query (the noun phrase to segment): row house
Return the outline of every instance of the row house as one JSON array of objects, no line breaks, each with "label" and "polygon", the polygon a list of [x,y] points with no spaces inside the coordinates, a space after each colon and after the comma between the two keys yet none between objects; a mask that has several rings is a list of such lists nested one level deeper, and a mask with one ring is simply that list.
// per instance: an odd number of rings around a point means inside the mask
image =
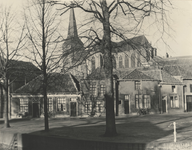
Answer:
[{"label": "row house", "polygon": [[[81,98],[79,87],[79,85],[76,79],[70,74],[54,73],[50,73],[52,74],[48,74],[47,96],[47,110],[48,108],[49,115],[56,117],[73,116],[78,116],[79,114],[80,106],[78,102]],[[12,118],[20,117],[18,115],[22,115],[35,118],[38,117],[43,117],[44,115],[44,107],[43,90],[42,85],[43,77],[44,76],[40,75],[17,90],[13,93],[12,94],[11,105],[12,109],[11,110],[11,114]]]},{"label": "row house", "polygon": [[183,87],[182,82],[181,82],[166,72],[162,70],[157,69],[153,70],[139,70],[135,69],[130,73],[124,76],[123,78],[119,79],[119,96],[121,103],[119,106],[120,114],[127,114],[132,113],[132,114],[136,113],[140,109],[149,109],[151,113],[177,113],[182,112],[184,111],[183,100]]}]

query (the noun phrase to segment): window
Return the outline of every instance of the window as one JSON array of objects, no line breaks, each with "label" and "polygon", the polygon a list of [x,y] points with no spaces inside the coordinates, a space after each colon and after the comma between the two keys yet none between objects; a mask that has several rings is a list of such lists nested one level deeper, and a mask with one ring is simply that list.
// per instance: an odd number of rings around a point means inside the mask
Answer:
[{"label": "window", "polygon": [[86,113],[90,113],[92,110],[92,102],[91,101],[87,101],[86,103],[85,101],[85,108],[84,106],[85,110]]},{"label": "window", "polygon": [[123,60],[121,55],[119,58],[119,68],[123,68]]},{"label": "window", "polygon": [[142,97],[142,95],[140,95],[136,94],[135,97],[135,106],[138,110],[139,109],[143,108]]},{"label": "window", "polygon": [[102,103],[98,101],[97,103],[96,101],[96,112],[102,112],[104,107],[103,107]]},{"label": "window", "polygon": [[144,104],[144,108],[151,108],[151,106],[150,95],[144,95],[144,99],[143,100]]},{"label": "window", "polygon": [[179,108],[179,101],[178,96],[170,96],[171,108]]},{"label": "window", "polygon": [[192,84],[190,84],[190,91],[192,94]]},{"label": "window", "polygon": [[129,99],[129,95],[125,95],[125,100],[128,101]]},{"label": "window", "polygon": [[172,86],[172,92],[175,93],[176,93],[176,86]]},{"label": "window", "polygon": [[20,112],[28,112],[28,99],[20,99]]},{"label": "window", "polygon": [[92,82],[91,84],[90,82],[90,92],[92,95],[96,95],[96,82]]},{"label": "window", "polygon": [[53,111],[53,99],[51,98],[46,99],[48,100],[48,104],[47,102],[48,107],[48,111]]},{"label": "window", "polygon": [[131,56],[131,67],[133,67],[134,69],[135,65],[135,55],[134,52]]},{"label": "window", "polygon": [[58,105],[57,110],[58,111],[66,111],[66,98],[58,98],[57,103],[57,107]]},{"label": "window", "polygon": [[129,68],[129,60],[128,56],[125,56],[125,68]]},{"label": "window", "polygon": [[116,69],[116,60],[114,55],[112,56],[113,68]]},{"label": "window", "polygon": [[141,88],[141,82],[139,81],[135,81],[135,90],[140,90]]},{"label": "window", "polygon": [[95,70],[95,57],[92,57],[91,62],[92,67],[92,71]]},{"label": "window", "polygon": [[105,93],[105,87],[102,83],[100,86],[100,94],[102,97]]},{"label": "window", "polygon": [[103,58],[101,54],[100,57],[100,67],[103,67]]},{"label": "window", "polygon": [[138,54],[137,63],[137,67],[140,67],[141,66],[140,59],[140,54]]}]

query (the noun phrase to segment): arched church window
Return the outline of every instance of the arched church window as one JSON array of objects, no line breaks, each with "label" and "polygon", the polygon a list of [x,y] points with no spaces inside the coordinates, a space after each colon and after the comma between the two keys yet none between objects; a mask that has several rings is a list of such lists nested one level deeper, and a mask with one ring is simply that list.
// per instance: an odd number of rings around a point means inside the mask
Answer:
[{"label": "arched church window", "polygon": [[101,54],[100,57],[100,67],[103,67],[103,58]]},{"label": "arched church window", "polygon": [[92,71],[93,70],[95,70],[95,57],[93,56],[91,60]]},{"label": "arched church window", "polygon": [[125,59],[125,68],[129,68],[129,58],[126,54]]},{"label": "arched church window", "polygon": [[116,69],[116,60],[114,55],[112,55],[112,58],[113,68]]},{"label": "arched church window", "polygon": [[123,61],[122,56],[119,56],[119,68],[123,68]]},{"label": "arched church window", "polygon": [[131,67],[133,67],[134,69],[135,65],[135,55],[134,52],[131,56]]},{"label": "arched church window", "polygon": [[140,54],[138,54],[137,63],[137,67],[140,67],[141,65],[140,58]]}]

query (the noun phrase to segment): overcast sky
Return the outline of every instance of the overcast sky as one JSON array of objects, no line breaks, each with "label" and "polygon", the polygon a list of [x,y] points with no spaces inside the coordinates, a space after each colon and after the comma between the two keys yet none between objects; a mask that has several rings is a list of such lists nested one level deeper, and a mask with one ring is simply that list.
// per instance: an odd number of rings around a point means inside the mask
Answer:
[{"label": "overcast sky", "polygon": [[[192,55],[192,0],[172,0],[172,1],[174,8],[171,12],[170,15],[171,20],[170,21],[170,25],[174,32],[171,32],[172,38],[169,38],[165,39],[169,47],[164,45],[162,42],[156,43],[156,41],[153,36],[146,36],[149,42],[151,42],[153,47],[156,47],[158,50],[158,55],[164,57],[166,52],[168,52],[170,56],[174,57],[175,56],[183,56]],[[1,3],[5,5],[11,5],[15,8],[15,12],[19,12],[19,11],[22,7],[22,3],[26,2],[26,0],[8,0],[0,2]],[[79,21],[80,23],[81,18],[77,16],[77,25]],[[67,27],[68,23],[68,19],[67,21],[63,23],[65,24],[64,27]],[[68,12],[66,16],[62,16],[67,19],[69,14]],[[76,12],[76,16],[78,15]]]}]

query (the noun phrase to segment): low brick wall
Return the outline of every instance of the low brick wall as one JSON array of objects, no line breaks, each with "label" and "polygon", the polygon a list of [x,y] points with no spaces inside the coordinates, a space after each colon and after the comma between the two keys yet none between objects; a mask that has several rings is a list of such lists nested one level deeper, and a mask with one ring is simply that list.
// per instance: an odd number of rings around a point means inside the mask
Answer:
[{"label": "low brick wall", "polygon": [[[175,143],[157,143],[153,142],[149,144],[143,143],[129,143],[113,142],[93,141],[77,139],[72,139],[64,137],[52,136],[48,136],[29,134],[17,134],[17,146],[18,150],[45,150],[43,149],[50,150],[101,150],[155,150],[173,150],[177,149],[182,150],[191,149],[192,147],[192,143],[191,141],[187,141]],[[7,147],[9,146],[14,134],[14,133],[7,132],[1,131],[0,134],[0,144],[7,145]]]},{"label": "low brick wall", "polygon": [[44,149],[49,150],[65,150],[63,149],[70,150],[145,150],[145,144],[141,143],[114,143],[110,142],[94,141],[83,140],[71,139],[60,137],[53,137],[49,136],[49,137],[26,134],[24,134],[22,135],[23,141],[23,149],[26,150],[40,150]]}]

